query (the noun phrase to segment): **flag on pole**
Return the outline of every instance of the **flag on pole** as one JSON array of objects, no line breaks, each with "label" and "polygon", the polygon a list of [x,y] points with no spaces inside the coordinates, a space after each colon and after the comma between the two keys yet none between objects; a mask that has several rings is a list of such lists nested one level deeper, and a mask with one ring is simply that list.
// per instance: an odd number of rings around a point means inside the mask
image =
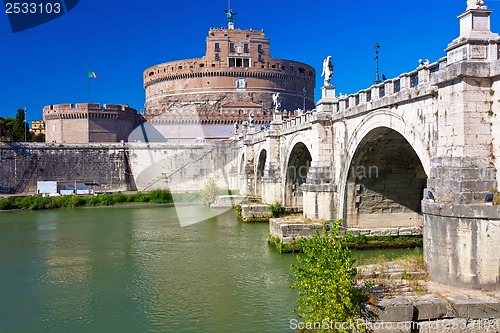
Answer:
[{"label": "flag on pole", "polygon": [[386,75],[385,77],[384,73],[382,73],[382,79],[383,81],[387,80]]},{"label": "flag on pole", "polygon": [[88,70],[88,77],[91,78],[95,78],[93,79],[97,78],[97,74],[94,72],[90,70]]}]

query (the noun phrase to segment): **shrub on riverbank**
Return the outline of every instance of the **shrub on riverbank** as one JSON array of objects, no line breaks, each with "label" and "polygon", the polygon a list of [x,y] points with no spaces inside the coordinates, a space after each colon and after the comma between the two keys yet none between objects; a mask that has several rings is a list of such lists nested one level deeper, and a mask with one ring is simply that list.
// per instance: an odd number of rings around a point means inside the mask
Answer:
[{"label": "shrub on riverbank", "polygon": [[270,213],[273,218],[277,218],[281,216],[285,213],[285,210],[281,203],[277,202],[275,204],[271,204],[269,207],[269,209]]},{"label": "shrub on riverbank", "polygon": [[[323,332],[350,332],[348,323],[355,323],[361,317],[361,304],[365,299],[365,295],[356,287],[355,278],[357,272],[351,252],[345,245],[346,237],[339,237],[341,222],[333,223],[330,233],[325,226],[321,234],[317,233],[311,238],[304,238],[298,239],[304,255],[297,255],[298,265],[292,265],[291,268],[296,280],[292,283],[291,287],[298,290],[297,307],[293,310],[307,323],[347,323],[347,330],[343,327],[321,327]],[[358,329],[363,328],[355,325]]]},{"label": "shrub on riverbank", "polygon": [[[116,204],[137,203],[156,203],[161,204],[174,202],[172,194],[167,190],[159,189],[144,193],[139,192],[132,194],[124,194],[120,193],[85,196],[81,195],[73,195],[53,197],[41,197],[37,196],[17,197],[11,197],[0,199],[0,210],[12,210],[17,209],[32,210],[52,209],[70,207],[111,206]],[[182,194],[177,197],[182,197]]]}]

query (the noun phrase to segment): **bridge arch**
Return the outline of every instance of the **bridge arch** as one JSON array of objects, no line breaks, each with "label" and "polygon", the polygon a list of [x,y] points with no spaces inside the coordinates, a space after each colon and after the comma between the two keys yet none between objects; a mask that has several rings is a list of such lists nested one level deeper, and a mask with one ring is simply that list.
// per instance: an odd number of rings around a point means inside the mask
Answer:
[{"label": "bridge arch", "polygon": [[422,141],[402,117],[388,110],[378,110],[366,116],[350,135],[346,149],[346,158],[342,168],[340,185],[341,215],[345,226],[366,228],[385,227],[420,226],[422,223],[420,203],[430,169],[430,157]]},{"label": "bridge arch", "polygon": [[291,147],[289,154],[288,154],[283,168],[284,172],[283,176],[285,180],[283,191],[283,198],[282,200],[285,207],[302,207],[303,199],[302,184],[304,184],[308,175],[309,168],[313,162],[312,151],[310,145],[303,135],[298,135],[292,139],[289,147]]},{"label": "bridge arch", "polygon": [[264,172],[267,160],[267,151],[264,147],[263,149],[261,149],[257,156],[255,171],[255,178],[256,186],[255,184],[256,194],[257,196],[262,197],[263,193],[263,186],[262,181],[263,183]]},{"label": "bridge arch", "polygon": [[238,173],[241,175],[246,175],[245,165],[246,167],[245,158],[245,154],[244,152],[240,154],[238,170]]}]

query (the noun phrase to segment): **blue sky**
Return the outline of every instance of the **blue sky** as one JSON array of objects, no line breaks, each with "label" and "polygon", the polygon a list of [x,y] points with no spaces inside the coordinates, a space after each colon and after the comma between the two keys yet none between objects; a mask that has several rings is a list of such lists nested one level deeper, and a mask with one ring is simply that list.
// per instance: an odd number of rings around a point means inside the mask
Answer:
[{"label": "blue sky", "polygon": [[[41,119],[43,106],[51,104],[87,102],[87,68],[95,71],[100,78],[91,81],[91,101],[102,103],[126,103],[139,110],[144,106],[144,91],[142,85],[142,72],[150,66],[167,61],[204,56],[205,40],[210,26],[219,27],[228,25],[223,9],[227,8],[227,0],[206,1],[152,0],[80,0],[79,4],[68,13],[46,24],[17,33],[12,33],[4,9],[0,14],[0,68],[1,72],[0,117],[15,116],[16,109],[26,107],[28,112],[28,120]],[[419,57],[433,62],[446,55],[444,49],[459,33],[459,20],[455,17],[466,9],[466,0],[403,1],[390,0],[368,1],[309,0],[293,0],[251,1],[233,0],[230,5],[235,12],[235,27],[245,29],[265,29],[266,36],[271,39],[271,53],[272,57],[306,62],[317,69],[316,101],[320,98],[321,64],[326,55],[331,55],[335,69],[332,82],[337,88],[337,93],[349,94],[370,86],[375,79],[374,44],[380,43],[380,72],[391,78],[417,68]],[[491,24],[493,32],[500,32],[500,1],[484,1],[493,11]]]}]

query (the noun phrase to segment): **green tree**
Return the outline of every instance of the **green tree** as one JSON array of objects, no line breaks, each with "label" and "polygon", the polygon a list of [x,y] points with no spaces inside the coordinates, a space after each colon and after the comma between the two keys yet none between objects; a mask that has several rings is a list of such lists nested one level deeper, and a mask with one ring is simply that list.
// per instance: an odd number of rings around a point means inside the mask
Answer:
[{"label": "green tree", "polygon": [[29,127],[25,118],[25,111],[22,109],[18,109],[16,114],[15,121],[12,128],[14,136],[14,140],[17,141],[24,141],[25,136],[25,132],[27,137],[29,131]]},{"label": "green tree", "polygon": [[5,123],[5,119],[2,117],[0,117],[0,139],[6,135]]},{"label": "green tree", "polygon": [[9,139],[10,141],[9,137],[10,139],[13,135],[13,127],[15,122],[15,118],[7,117],[9,118],[2,118],[2,123],[0,124],[1,136],[3,136],[7,142]]},{"label": "green tree", "polygon": [[313,327],[314,323],[322,323],[319,329],[323,332],[350,332],[365,329],[357,324],[360,317],[360,305],[364,300],[364,294],[356,288],[355,281],[356,270],[351,252],[344,244],[348,237],[339,237],[341,221],[333,222],[331,232],[327,232],[326,224],[321,234],[317,233],[311,238],[301,238],[299,242],[304,254],[297,256],[298,264],[290,266],[295,277],[295,281],[291,284],[291,288],[298,290],[297,306],[293,309],[305,323],[309,323],[309,327]]},{"label": "green tree", "polygon": [[200,192],[201,201],[205,204],[208,204],[214,202],[216,196],[219,191],[219,188],[216,183],[214,179],[210,178],[205,183],[204,187]]},{"label": "green tree", "polygon": [[30,132],[30,141],[37,142],[45,142],[45,134],[41,133],[35,135],[33,132]]}]

